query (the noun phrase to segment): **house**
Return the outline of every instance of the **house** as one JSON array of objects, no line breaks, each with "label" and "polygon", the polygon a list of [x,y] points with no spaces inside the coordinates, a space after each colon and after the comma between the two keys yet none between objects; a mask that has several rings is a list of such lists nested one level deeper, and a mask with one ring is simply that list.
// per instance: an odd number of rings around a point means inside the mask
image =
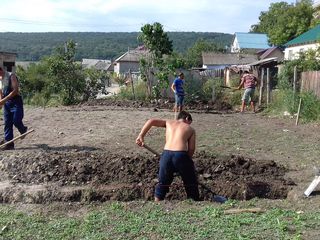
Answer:
[{"label": "house", "polygon": [[17,55],[16,53],[4,52],[0,52],[0,66],[8,71],[15,71],[15,64]]},{"label": "house", "polygon": [[140,60],[146,56],[148,52],[147,50],[138,48],[137,49],[131,50],[129,50],[125,53],[119,57],[114,61],[114,72],[118,74],[124,74],[128,72],[129,70],[132,72],[139,72],[140,62]]},{"label": "house", "polygon": [[247,54],[229,53],[227,54],[223,53],[203,52],[202,55],[203,68],[206,69],[212,69],[214,70],[223,69],[226,67],[233,65],[244,65],[258,60],[257,55],[251,54]]},{"label": "house", "polygon": [[299,53],[304,52],[311,49],[315,49],[320,46],[319,45],[320,35],[320,24],[315,27],[295,38],[285,44],[285,54],[284,56],[285,60],[291,60],[295,59],[299,57]]},{"label": "house", "polygon": [[90,59],[82,59],[82,67],[85,68],[94,68],[98,70],[111,71],[113,71],[113,67],[111,61],[112,60],[108,60]]},{"label": "house", "polygon": [[277,61],[282,62],[284,58],[284,53],[282,49],[278,47],[270,47],[272,48],[265,49],[257,52],[258,58],[260,60],[262,60],[272,58],[277,58]]},{"label": "house", "polygon": [[268,43],[268,38],[266,34],[258,33],[248,33],[236,32],[234,35],[233,41],[231,47],[231,51],[232,53],[245,52],[251,53],[256,52],[260,50],[266,49],[270,47]]}]

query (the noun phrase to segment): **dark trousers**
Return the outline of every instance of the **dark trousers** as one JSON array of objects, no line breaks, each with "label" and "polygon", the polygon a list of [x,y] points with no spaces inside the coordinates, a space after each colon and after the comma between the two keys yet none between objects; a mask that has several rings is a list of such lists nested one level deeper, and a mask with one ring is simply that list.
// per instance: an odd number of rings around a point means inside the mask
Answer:
[{"label": "dark trousers", "polygon": [[23,123],[22,120],[24,115],[23,104],[21,99],[17,99],[19,100],[10,100],[5,103],[3,108],[4,116],[4,127],[5,141],[9,141],[13,139],[13,126],[15,126],[21,134],[26,132],[27,128]]},{"label": "dark trousers", "polygon": [[162,200],[164,199],[174,178],[174,173],[177,172],[181,177],[184,184],[185,190],[188,198],[192,198],[194,200],[199,200],[199,195],[198,184],[196,175],[195,170],[194,163],[185,151],[172,151],[164,150],[161,156],[160,162],[159,177],[159,182],[155,190],[155,196]]}]

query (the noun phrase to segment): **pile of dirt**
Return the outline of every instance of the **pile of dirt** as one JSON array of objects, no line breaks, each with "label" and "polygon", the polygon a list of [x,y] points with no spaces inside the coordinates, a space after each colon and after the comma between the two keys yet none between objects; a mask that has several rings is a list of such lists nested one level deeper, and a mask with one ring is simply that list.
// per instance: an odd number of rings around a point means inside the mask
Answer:
[{"label": "pile of dirt", "polygon": [[[142,199],[152,200],[154,188],[157,183],[158,159],[141,155],[121,156],[104,152],[88,152],[84,151],[62,152],[47,151],[34,154],[30,153],[19,156],[4,157],[1,161],[1,166],[0,170],[2,183],[7,182],[7,184],[0,184],[0,202],[25,202],[40,203],[56,201],[106,201],[110,200],[127,201]],[[291,180],[283,179],[286,169],[272,161],[258,161],[239,156],[213,157],[204,152],[196,155],[194,159],[200,182],[217,194],[233,199],[246,200],[256,197],[273,199],[286,198],[288,192],[294,184]],[[166,198],[182,200],[186,197],[180,177],[176,177]],[[201,198],[205,200],[211,200],[213,194],[199,185]]]},{"label": "pile of dirt", "polygon": [[[174,105],[174,101],[165,100],[159,99],[160,100],[142,101],[136,101],[124,100],[109,98],[104,99],[93,99],[83,103],[80,105],[89,106],[105,106],[125,108],[133,108],[137,109],[142,108],[151,108],[155,110],[160,109],[173,109]],[[215,111],[222,111],[231,110],[232,106],[225,102],[217,102],[213,103],[209,101],[192,100],[186,103],[186,110],[194,110],[206,112]]]}]

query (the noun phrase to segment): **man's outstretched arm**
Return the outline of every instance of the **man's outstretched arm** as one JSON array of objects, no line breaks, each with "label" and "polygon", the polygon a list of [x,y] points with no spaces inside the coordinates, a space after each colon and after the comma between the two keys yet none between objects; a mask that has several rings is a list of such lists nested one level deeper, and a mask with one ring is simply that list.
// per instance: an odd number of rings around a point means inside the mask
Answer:
[{"label": "man's outstretched arm", "polygon": [[136,140],[136,144],[140,146],[143,146],[144,144],[144,137],[148,131],[149,131],[152,126],[159,127],[166,127],[166,120],[156,119],[149,119],[144,125],[141,130]]}]

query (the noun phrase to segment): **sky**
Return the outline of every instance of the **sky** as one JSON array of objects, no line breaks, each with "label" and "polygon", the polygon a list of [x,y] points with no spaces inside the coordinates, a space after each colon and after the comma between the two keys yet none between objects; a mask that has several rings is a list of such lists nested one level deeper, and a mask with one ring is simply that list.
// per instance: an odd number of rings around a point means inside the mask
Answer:
[{"label": "sky", "polygon": [[[259,22],[259,16],[262,11],[268,11],[271,3],[282,2],[275,0],[0,0],[1,6],[0,23],[0,32],[139,32],[141,28],[144,24],[151,24],[158,22],[163,25],[164,31],[169,32],[173,31],[186,32],[192,31],[197,32],[218,32],[223,33],[248,32],[251,26]],[[296,0],[282,0],[290,4],[296,2]]]}]

